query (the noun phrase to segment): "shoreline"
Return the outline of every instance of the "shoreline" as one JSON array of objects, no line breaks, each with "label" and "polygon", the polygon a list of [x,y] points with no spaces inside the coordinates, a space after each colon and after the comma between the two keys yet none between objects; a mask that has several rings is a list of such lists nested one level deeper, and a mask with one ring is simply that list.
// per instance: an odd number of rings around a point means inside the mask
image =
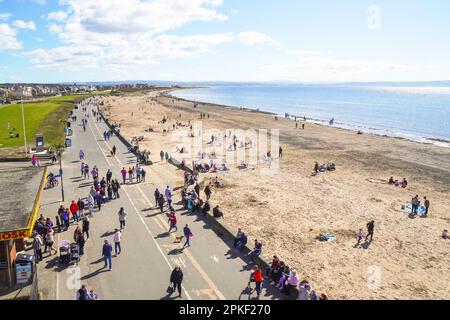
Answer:
[{"label": "shoreline", "polygon": [[[245,130],[252,128],[279,129],[283,156],[273,174],[266,174],[267,164],[259,160],[254,168],[240,169],[233,150],[227,151],[226,143],[222,143],[224,153],[215,162],[224,157],[230,170],[226,172],[203,173],[200,180],[207,184],[218,177],[221,188],[212,187],[211,207],[220,206],[226,223],[230,230],[241,228],[246,232],[250,243],[255,239],[262,241],[264,248],[261,257],[268,262],[275,253],[289,265],[300,271],[300,277],[310,279],[316,289],[335,299],[391,299],[399,296],[405,299],[433,299],[448,298],[450,293],[441,283],[450,282],[448,247],[438,238],[444,228],[449,228],[450,149],[417,143],[403,139],[386,139],[373,135],[357,135],[354,131],[309,123],[304,130],[296,129],[293,121],[281,118],[277,122],[272,116],[251,110],[244,111],[234,107],[208,107],[212,104],[199,104],[194,108],[193,103],[153,92],[146,95],[105,98],[104,108],[113,122],[121,123],[121,132],[127,140],[141,136],[140,146],[150,152],[156,170],[166,164],[158,159],[161,149],[180,159],[197,156],[191,153],[180,153],[178,148],[189,144],[191,140],[182,140],[189,132],[188,125],[200,119],[201,113],[210,115],[202,123],[203,131],[214,130],[221,136],[230,130]],[[431,199],[432,209],[429,217],[413,219],[401,211],[401,207],[416,194]],[[376,221],[376,240],[355,248],[355,232],[372,220]],[[367,267],[377,265],[383,273],[383,289],[367,291]],[[315,162],[336,164],[338,170],[317,175],[311,174]],[[391,187],[387,182],[391,175],[397,179],[408,178],[409,185],[407,189]],[[315,238],[318,231],[329,232],[337,237],[335,242],[320,242]],[[207,155],[222,147],[209,145],[209,132],[200,143]],[[183,181],[183,171],[171,169],[172,181]],[[172,126],[181,121],[179,127]]]},{"label": "shoreline", "polygon": [[[362,126],[356,125],[348,125],[336,122],[332,127],[326,124],[329,121],[322,119],[317,119],[309,117],[306,117],[307,122],[326,127],[330,127],[355,132],[361,131],[365,134],[379,137],[390,138],[418,143],[420,144],[431,145],[443,148],[450,148],[450,139],[439,137],[428,137],[416,136],[416,138],[410,138],[382,133],[373,132],[372,130],[381,130],[383,129],[371,128],[366,129]],[[285,119],[285,115],[278,113],[251,108],[220,104],[213,103],[209,102],[199,101],[182,98],[172,95],[172,92],[186,90],[194,90],[200,88],[194,88],[188,87],[186,88],[178,88],[173,90],[169,90],[161,94],[161,96],[186,102],[200,104],[207,107],[208,106],[252,112],[275,116]],[[290,115],[289,120],[294,121],[293,117],[297,117],[299,119],[303,119],[303,116]],[[203,87],[207,89],[211,87]],[[355,127],[354,129],[350,127]]]}]

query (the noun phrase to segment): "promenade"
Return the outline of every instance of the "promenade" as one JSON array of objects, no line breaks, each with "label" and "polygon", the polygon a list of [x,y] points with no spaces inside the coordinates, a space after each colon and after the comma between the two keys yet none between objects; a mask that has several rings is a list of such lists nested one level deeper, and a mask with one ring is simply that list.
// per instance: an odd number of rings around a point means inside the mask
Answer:
[{"label": "promenade", "polygon": [[[153,165],[144,167],[147,172],[145,183],[120,185],[120,199],[109,202],[90,219],[90,237],[86,242],[84,255],[78,265],[65,265],[58,262],[59,256],[44,254],[44,260],[38,266],[39,285],[45,299],[58,300],[74,300],[81,283],[96,291],[100,299],[171,299],[166,293],[171,271],[176,264],[180,265],[184,273],[183,290],[183,299],[190,300],[230,300],[255,298],[241,293],[245,290],[250,274],[251,265],[247,258],[236,251],[228,239],[224,239],[205,218],[186,212],[181,205],[178,191],[183,183],[173,166],[159,161],[157,155],[152,155]],[[127,168],[136,165],[136,157],[128,151],[115,135],[108,141],[103,140],[103,132],[108,129],[105,123],[95,121],[91,113],[85,133],[81,124],[83,113],[76,109],[77,123],[73,123],[72,146],[63,154],[63,161],[65,200],[64,205],[69,207],[71,200],[77,201],[79,197],[86,198],[92,185],[92,180],[84,180],[80,175],[80,164],[78,153],[82,149],[85,153],[85,161],[91,170],[95,164],[99,169],[99,178],[106,177],[106,170],[111,169],[114,179],[121,181],[120,171],[123,166]],[[103,268],[104,263],[101,255],[103,242],[106,238],[112,243],[115,228],[119,228],[118,211],[122,206],[128,214],[126,227],[122,233],[122,253],[112,261],[113,271]],[[178,233],[167,234],[169,227],[166,214],[161,214],[155,205],[153,193],[157,187],[162,193],[168,184],[175,192],[174,207],[177,211],[178,223]],[[40,210],[44,217],[55,218],[61,199],[60,187],[45,190]],[[193,234],[190,248],[181,251],[182,244],[175,243],[175,234],[180,235],[185,224],[189,224]],[[56,245],[63,239],[73,242],[73,233],[76,227],[72,224],[69,230],[55,235]],[[261,299],[273,299],[273,289],[264,287]],[[59,168],[55,165],[49,167],[49,172],[57,173]],[[110,151],[114,144],[117,149],[116,156],[111,156]]]}]

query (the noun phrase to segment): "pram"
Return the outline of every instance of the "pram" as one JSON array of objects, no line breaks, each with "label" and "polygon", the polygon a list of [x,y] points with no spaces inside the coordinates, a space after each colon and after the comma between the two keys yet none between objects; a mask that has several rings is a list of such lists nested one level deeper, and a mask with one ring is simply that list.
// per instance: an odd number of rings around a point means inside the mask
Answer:
[{"label": "pram", "polygon": [[80,249],[78,244],[76,243],[72,243],[70,246],[70,260],[72,261],[79,262],[80,260]]},{"label": "pram", "polygon": [[62,263],[69,263],[71,262],[70,249],[70,242],[67,240],[62,240],[60,241],[59,250],[60,254],[59,261]]}]

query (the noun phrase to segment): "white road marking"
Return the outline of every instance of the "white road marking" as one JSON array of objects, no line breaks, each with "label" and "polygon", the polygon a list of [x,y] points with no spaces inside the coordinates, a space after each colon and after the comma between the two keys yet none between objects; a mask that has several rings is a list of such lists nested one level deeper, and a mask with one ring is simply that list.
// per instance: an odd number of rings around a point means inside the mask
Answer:
[{"label": "white road marking", "polygon": [[219,263],[219,258],[215,255],[211,256],[211,258],[217,263]]},{"label": "white road marking", "polygon": [[[182,252],[188,257],[194,267],[200,274],[203,279],[207,282],[211,289],[220,300],[226,300],[225,296],[222,293],[197,261],[187,249]],[[137,209],[128,193],[124,187],[124,189],[128,198],[133,205],[141,220],[152,237],[153,240],[169,265],[170,267],[170,264],[164,255],[160,247],[145,222],[140,213]],[[138,189],[143,197],[148,203],[151,206],[153,206],[152,202],[148,198],[139,186],[135,187]],[[169,227],[166,221],[159,215],[157,217],[161,222],[165,226]],[[100,136],[102,135],[96,123],[93,122]],[[120,165],[123,166],[123,164],[116,155],[114,156]],[[107,141],[103,140],[104,143],[110,148],[110,147]],[[97,145],[98,143],[100,150],[101,148],[98,142],[96,138]],[[103,155],[107,159],[106,155],[102,151]],[[173,234],[172,237],[176,237]],[[107,160],[108,164],[110,162]]]},{"label": "white road marking", "polygon": [[[142,223],[147,231],[151,237],[157,248],[163,257],[168,266],[170,271],[174,270],[164,253],[159,245],[155,239],[155,238],[142,217],[139,213],[139,211],[135,205],[126,188],[123,188],[123,189],[129,200],[134,209],[138,215]],[[183,285],[182,284],[182,288],[186,296],[189,300],[192,300],[189,294]],[[106,160],[110,166],[112,166],[105,155],[98,142],[96,138],[96,140],[97,144],[102,152]],[[95,123],[94,124],[99,132],[98,128]],[[92,132],[94,136],[95,139],[95,134]]]}]

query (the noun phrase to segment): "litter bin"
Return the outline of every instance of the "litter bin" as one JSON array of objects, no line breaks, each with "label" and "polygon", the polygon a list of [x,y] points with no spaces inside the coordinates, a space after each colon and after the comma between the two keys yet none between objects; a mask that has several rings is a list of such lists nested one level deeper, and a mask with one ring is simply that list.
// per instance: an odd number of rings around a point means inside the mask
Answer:
[{"label": "litter bin", "polygon": [[34,272],[35,272],[35,258],[33,255],[23,254],[17,254],[15,263],[16,271],[16,283],[19,284],[26,284],[32,281]]},{"label": "litter bin", "polygon": [[73,130],[72,129],[68,129],[67,136],[72,136],[73,134]]},{"label": "litter bin", "polygon": [[67,138],[66,139],[65,144],[67,148],[70,147],[71,147],[71,139]]},{"label": "litter bin", "polygon": [[69,121],[67,121],[66,126],[68,128],[72,127],[71,126],[71,122]]}]

